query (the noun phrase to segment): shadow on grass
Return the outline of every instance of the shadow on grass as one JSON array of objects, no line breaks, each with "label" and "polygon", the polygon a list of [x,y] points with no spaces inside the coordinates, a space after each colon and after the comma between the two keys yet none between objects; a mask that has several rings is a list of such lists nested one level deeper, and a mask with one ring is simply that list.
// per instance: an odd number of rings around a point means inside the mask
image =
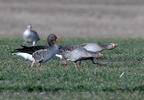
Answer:
[{"label": "shadow on grass", "polygon": [[12,91],[26,91],[31,92],[36,91],[40,92],[44,91],[48,92],[47,91],[55,92],[63,90],[76,91],[102,91],[107,92],[122,91],[126,91],[130,92],[137,91],[144,91],[144,85],[130,88],[131,87],[120,88],[116,88],[106,87],[99,89],[98,88],[92,89],[82,86],[84,85],[79,85],[75,87],[67,87],[69,88],[63,87],[55,87],[47,88],[39,85],[37,86],[32,86],[18,87],[0,87],[0,92],[9,90]]}]

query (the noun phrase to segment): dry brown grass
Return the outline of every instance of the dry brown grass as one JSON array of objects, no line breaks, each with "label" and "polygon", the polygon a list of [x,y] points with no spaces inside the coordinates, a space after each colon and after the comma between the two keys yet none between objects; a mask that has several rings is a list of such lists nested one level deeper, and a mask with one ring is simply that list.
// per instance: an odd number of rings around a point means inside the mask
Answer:
[{"label": "dry brown grass", "polygon": [[47,0],[8,0],[10,1],[1,0],[0,3],[0,37],[21,37],[22,33],[24,30],[26,25],[30,23],[33,24],[33,28],[38,31],[41,37],[44,37],[51,33],[55,33],[60,36],[63,37],[114,37],[122,37],[120,38],[128,37],[132,38],[139,37],[144,37],[144,10],[143,12],[144,7],[143,4],[144,4],[143,0],[138,0],[136,3],[135,0],[128,0],[124,2],[126,0],[70,0],[53,0],[55,1]]}]

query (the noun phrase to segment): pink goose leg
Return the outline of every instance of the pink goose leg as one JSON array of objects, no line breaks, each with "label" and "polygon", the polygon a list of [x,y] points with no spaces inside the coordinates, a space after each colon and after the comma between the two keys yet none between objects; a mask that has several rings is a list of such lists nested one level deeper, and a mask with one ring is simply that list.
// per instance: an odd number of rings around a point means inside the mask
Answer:
[{"label": "pink goose leg", "polygon": [[95,62],[93,58],[91,60],[93,64],[96,64],[100,66],[104,66],[104,64]]},{"label": "pink goose leg", "polygon": [[79,61],[79,67],[81,65],[81,61]]},{"label": "pink goose leg", "polygon": [[77,68],[77,64],[78,63],[74,62],[74,67]]},{"label": "pink goose leg", "polygon": [[35,63],[34,60],[31,65],[31,67],[32,69]]}]

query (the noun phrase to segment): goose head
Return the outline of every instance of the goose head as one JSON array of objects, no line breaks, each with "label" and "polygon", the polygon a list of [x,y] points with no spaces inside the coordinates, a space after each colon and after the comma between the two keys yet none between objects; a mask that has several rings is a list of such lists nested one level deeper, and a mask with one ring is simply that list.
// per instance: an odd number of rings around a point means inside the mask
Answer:
[{"label": "goose head", "polygon": [[54,43],[54,41],[59,42],[60,42],[60,41],[55,34],[50,34],[47,39],[49,45],[52,46]]},{"label": "goose head", "polygon": [[27,29],[30,30],[32,29],[32,25],[30,23],[28,26],[27,24]]},{"label": "goose head", "polygon": [[110,43],[110,44],[106,46],[106,49],[110,50],[113,49],[119,45],[116,43]]}]

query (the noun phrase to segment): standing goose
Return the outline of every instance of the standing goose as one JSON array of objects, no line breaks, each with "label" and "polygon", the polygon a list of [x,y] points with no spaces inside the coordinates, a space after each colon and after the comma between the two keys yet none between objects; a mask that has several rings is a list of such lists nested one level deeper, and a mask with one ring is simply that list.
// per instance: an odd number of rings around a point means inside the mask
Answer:
[{"label": "standing goose", "polygon": [[[81,60],[87,60],[88,59],[92,61],[93,62],[94,62],[92,58],[95,57],[100,57],[104,56],[100,53],[96,52],[92,52],[88,51],[82,47],[78,45],[72,45],[70,46],[60,46],[59,51],[59,52],[56,56],[60,57],[62,60],[66,60],[73,61],[74,62],[74,66],[77,67],[77,63],[78,61],[81,62]],[[66,64],[65,62],[64,64]]]},{"label": "standing goose", "polygon": [[36,45],[37,41],[40,40],[38,33],[36,31],[32,30],[32,25],[30,24],[26,27],[28,28],[24,31],[23,35],[23,39],[24,39],[26,43],[32,43],[33,46]]},{"label": "standing goose", "polygon": [[53,42],[55,41],[59,42],[60,40],[55,36],[57,35],[51,34],[50,34],[47,39],[48,41],[49,46],[33,46],[29,47],[25,46],[21,46],[24,48],[15,49],[12,53],[16,55],[21,56],[27,60],[33,61],[32,62],[31,67],[33,67],[35,62],[39,63],[40,65],[38,66],[41,66],[41,63],[44,62],[45,62],[53,58],[56,54],[56,52],[57,54],[59,50],[58,46]]},{"label": "standing goose", "polygon": [[[95,53],[100,52],[104,50],[111,50],[118,46],[118,44],[114,43],[110,43],[109,45],[105,45],[103,46],[98,43],[86,43],[79,45],[65,46],[60,46],[60,50],[58,54],[56,54],[57,58],[58,56],[64,64],[65,65],[66,65],[66,61],[64,61],[68,59],[64,59],[62,51],[63,52],[64,52],[69,49],[74,48],[79,48],[80,47],[87,50],[88,52],[92,52]],[[91,60],[93,64],[97,64],[97,65],[101,66],[104,64],[94,62],[94,58],[96,57],[89,57],[91,58],[83,59],[84,60]],[[83,60],[80,60],[80,64],[81,62]]]}]

